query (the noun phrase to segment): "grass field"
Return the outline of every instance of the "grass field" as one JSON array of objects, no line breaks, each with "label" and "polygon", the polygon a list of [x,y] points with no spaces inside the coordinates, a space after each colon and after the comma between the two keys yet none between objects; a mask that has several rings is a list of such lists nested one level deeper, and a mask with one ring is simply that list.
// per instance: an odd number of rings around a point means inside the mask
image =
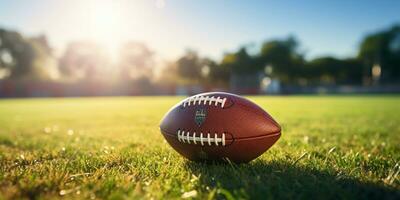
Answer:
[{"label": "grass field", "polygon": [[164,140],[158,129],[158,124],[166,111],[184,97],[83,98],[55,99],[12,99],[0,101],[0,199],[15,199],[19,198],[36,199],[58,198],[71,199],[129,199],[133,198],[160,199],[190,198],[205,199],[255,199],[259,198],[320,199],[358,199],[362,198],[381,199],[400,199],[400,96],[296,96],[292,97],[249,97],[267,110],[283,126],[282,137],[272,148],[257,159],[247,164],[215,163],[211,164],[195,163],[186,160],[176,153]]}]

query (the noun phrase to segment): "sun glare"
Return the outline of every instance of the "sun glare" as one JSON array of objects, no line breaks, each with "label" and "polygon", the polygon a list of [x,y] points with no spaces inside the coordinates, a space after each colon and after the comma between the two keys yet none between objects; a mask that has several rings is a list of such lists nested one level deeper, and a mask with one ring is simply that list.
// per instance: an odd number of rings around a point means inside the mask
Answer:
[{"label": "sun glare", "polygon": [[121,42],[121,33],[123,28],[123,24],[125,19],[122,16],[122,11],[121,6],[117,1],[105,0],[100,1],[92,2],[88,13],[89,15],[89,19],[91,34],[91,38],[107,48],[113,59],[115,59],[118,48]]}]

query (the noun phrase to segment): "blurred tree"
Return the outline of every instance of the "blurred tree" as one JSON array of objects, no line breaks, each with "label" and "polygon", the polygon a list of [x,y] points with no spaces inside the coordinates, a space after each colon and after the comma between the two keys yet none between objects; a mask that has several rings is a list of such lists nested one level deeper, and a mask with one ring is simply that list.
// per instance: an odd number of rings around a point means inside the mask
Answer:
[{"label": "blurred tree", "polygon": [[302,74],[303,67],[305,62],[302,54],[298,53],[298,41],[294,37],[290,37],[283,40],[274,40],[266,42],[262,45],[261,50],[259,57],[263,67],[268,66],[272,67],[271,71],[271,76],[277,77],[284,83],[293,83],[298,76]]},{"label": "blurred tree", "polygon": [[[230,72],[230,69],[225,66],[220,65],[210,58],[200,57],[196,51],[192,50],[187,50],[183,56],[178,59],[175,63],[169,63],[168,67],[164,68],[163,77],[168,76],[170,80],[174,77],[178,83],[183,84],[200,84],[204,86],[221,87],[226,88],[228,84]],[[171,75],[175,73],[175,77]]]},{"label": "blurred tree", "polygon": [[307,80],[312,84],[323,84],[327,85],[332,84],[361,84],[362,80],[362,64],[359,60],[355,59],[345,59],[343,60],[331,57],[322,57],[313,60],[307,63],[307,66],[303,70],[303,77]]},{"label": "blurred tree", "polygon": [[22,35],[15,31],[9,31],[4,29],[0,29],[0,68],[6,71],[7,75],[11,79],[17,79],[24,78],[29,75],[33,73],[34,69],[35,50],[29,41],[25,39]]},{"label": "blurred tree", "polygon": [[40,35],[35,37],[29,38],[29,42],[30,42],[33,48],[35,53],[35,57],[33,65],[35,73],[35,76],[40,78],[41,79],[57,79],[59,76],[58,65],[57,67],[56,60],[52,53],[52,49],[49,44],[46,36],[44,35]]},{"label": "blurred tree", "polygon": [[263,76],[263,66],[259,58],[249,55],[245,47],[242,47],[235,53],[226,54],[223,59],[220,65],[220,70],[224,75],[229,73],[229,86],[232,91],[237,92],[256,93],[259,89],[261,80]]},{"label": "blurred tree", "polygon": [[215,87],[227,88],[229,84],[229,82],[231,70],[228,65],[221,65],[210,59],[206,58],[202,61],[206,67],[205,68],[205,69],[209,69],[204,71],[208,71],[208,75],[205,80],[211,84]]},{"label": "blurred tree", "polygon": [[365,65],[364,73],[368,76],[378,76],[384,82],[391,82],[400,80],[400,26],[396,25],[387,30],[384,30],[368,35],[362,40],[359,51],[358,58],[364,61]]},{"label": "blurred tree", "polygon": [[176,67],[178,75],[186,82],[193,83],[200,83],[202,79],[202,68],[206,66],[204,64],[201,59],[198,55],[196,51],[192,50],[187,50],[183,56],[176,61]]},{"label": "blurred tree", "polygon": [[176,62],[166,62],[160,69],[159,67],[159,72],[157,78],[158,78],[157,82],[164,84],[172,85],[178,83],[180,79],[179,75],[178,75]]},{"label": "blurred tree", "polygon": [[221,67],[224,69],[230,69],[232,73],[242,73],[249,74],[261,71],[263,70],[263,66],[261,64],[259,59],[251,56],[248,54],[245,47],[242,47],[235,53],[226,54],[223,58],[222,62],[221,63]]},{"label": "blurred tree", "polygon": [[167,63],[160,70],[159,77],[159,81],[169,84],[200,84],[204,86],[210,85],[217,86],[221,86],[223,85],[219,76],[220,74],[217,68],[219,67],[216,62],[208,58],[200,58],[196,52],[192,50],[188,50],[183,56],[176,61]]},{"label": "blurred tree", "polygon": [[136,42],[128,42],[121,47],[119,56],[119,65],[121,72],[121,76],[126,79],[133,79],[146,78],[150,79],[152,76],[152,69],[154,66],[154,52],[149,49],[145,44]]},{"label": "blurred tree", "polygon": [[95,43],[88,41],[80,41],[76,42],[73,42],[68,45],[66,50],[62,56],[59,60],[59,65],[60,71],[65,78],[72,79],[94,79],[109,78],[109,74],[107,74],[105,68],[110,65],[109,59],[101,47]]}]

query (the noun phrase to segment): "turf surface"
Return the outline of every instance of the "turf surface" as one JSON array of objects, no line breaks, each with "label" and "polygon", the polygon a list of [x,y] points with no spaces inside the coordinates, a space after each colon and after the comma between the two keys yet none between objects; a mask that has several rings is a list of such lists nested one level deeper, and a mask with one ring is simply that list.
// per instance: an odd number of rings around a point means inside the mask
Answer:
[{"label": "turf surface", "polygon": [[56,99],[12,99],[0,101],[0,199],[34,198],[95,199],[129,199],[133,198],[160,199],[190,198],[205,199],[255,199],[259,198],[320,199],[358,199],[362,198],[379,199],[400,199],[400,96],[297,96],[293,97],[249,97],[267,110],[283,127],[282,137],[273,147],[259,158],[247,164],[215,163],[211,164],[195,163],[186,160],[180,156],[165,142],[158,129],[158,124],[165,112],[183,97],[86,98]]}]

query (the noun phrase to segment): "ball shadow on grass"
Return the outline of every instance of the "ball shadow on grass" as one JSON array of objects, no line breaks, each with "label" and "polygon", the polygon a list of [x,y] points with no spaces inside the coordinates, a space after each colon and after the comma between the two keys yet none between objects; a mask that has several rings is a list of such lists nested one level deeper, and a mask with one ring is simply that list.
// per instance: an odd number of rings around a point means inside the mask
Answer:
[{"label": "ball shadow on grass", "polygon": [[257,160],[247,164],[220,163],[200,163],[189,161],[185,163],[186,168],[199,178],[198,190],[211,190],[217,187],[216,193],[217,197],[225,198],[229,199],[229,196],[250,199],[400,199],[400,191],[395,189],[371,183],[365,183],[351,177],[340,175],[336,172],[322,171],[292,164],[284,161],[276,161],[268,163],[261,160]]}]

